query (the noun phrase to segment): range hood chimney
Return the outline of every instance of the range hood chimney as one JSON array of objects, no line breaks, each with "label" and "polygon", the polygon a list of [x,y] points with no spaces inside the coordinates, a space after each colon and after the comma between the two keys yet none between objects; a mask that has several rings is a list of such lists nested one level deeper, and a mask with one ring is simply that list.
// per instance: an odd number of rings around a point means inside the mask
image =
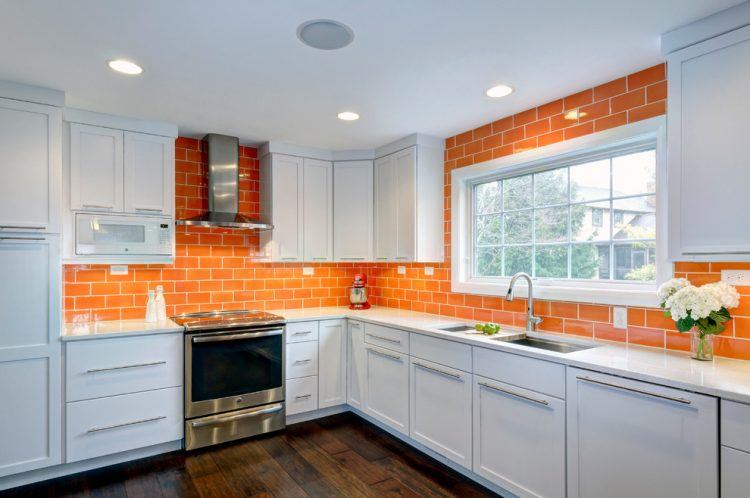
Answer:
[{"label": "range hood chimney", "polygon": [[214,227],[266,230],[273,229],[273,225],[250,219],[239,213],[239,138],[218,134],[209,134],[202,138],[208,149],[208,213],[184,220],[176,220],[178,225],[192,225]]}]

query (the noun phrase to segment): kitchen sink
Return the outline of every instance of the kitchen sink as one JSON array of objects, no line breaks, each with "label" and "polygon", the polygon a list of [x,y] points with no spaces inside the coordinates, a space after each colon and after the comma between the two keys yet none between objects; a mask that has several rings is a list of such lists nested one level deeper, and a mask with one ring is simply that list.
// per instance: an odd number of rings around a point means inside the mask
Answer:
[{"label": "kitchen sink", "polygon": [[[597,346],[595,346],[567,343],[538,338],[524,337],[526,338],[504,341],[513,344],[534,348],[547,350],[560,353],[570,353],[593,348]],[[502,338],[498,338],[495,340],[502,340]]]}]

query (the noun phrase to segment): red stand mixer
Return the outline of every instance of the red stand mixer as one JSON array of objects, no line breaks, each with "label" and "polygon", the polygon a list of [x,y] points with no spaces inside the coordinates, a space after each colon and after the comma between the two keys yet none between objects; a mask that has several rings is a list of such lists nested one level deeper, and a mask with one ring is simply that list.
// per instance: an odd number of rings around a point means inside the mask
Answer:
[{"label": "red stand mixer", "polygon": [[355,274],[354,278],[353,285],[349,290],[350,305],[349,308],[355,310],[369,309],[371,306],[367,301],[367,294],[365,286],[366,282],[366,276],[363,274]]}]

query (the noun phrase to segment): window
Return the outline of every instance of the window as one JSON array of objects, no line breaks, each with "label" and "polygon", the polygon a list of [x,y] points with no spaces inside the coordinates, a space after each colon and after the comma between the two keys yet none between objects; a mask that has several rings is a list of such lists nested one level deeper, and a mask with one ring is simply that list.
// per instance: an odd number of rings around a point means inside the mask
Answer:
[{"label": "window", "polygon": [[594,227],[603,227],[603,210],[599,208],[591,208],[591,222]]}]

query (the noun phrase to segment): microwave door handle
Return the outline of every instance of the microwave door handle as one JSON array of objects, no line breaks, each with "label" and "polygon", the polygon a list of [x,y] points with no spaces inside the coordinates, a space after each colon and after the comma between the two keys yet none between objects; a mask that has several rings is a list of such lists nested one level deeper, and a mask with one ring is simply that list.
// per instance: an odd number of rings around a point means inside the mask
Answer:
[{"label": "microwave door handle", "polygon": [[230,341],[263,337],[281,335],[283,332],[282,328],[277,330],[275,330],[260,332],[253,332],[234,334],[224,334],[201,336],[196,336],[192,338],[192,343],[206,343]]}]

